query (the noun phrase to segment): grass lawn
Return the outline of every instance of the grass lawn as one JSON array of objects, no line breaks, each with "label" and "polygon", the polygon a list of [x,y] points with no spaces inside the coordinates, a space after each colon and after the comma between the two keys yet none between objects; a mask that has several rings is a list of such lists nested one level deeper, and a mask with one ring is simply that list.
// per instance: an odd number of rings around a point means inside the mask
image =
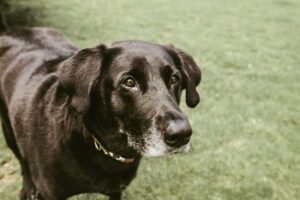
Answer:
[{"label": "grass lawn", "polygon": [[[131,39],[138,39],[162,43],[172,43],[192,54],[202,68],[203,80],[198,90],[202,98],[200,106],[195,109],[188,109],[183,100],[181,106],[187,113],[194,131],[192,141],[193,149],[186,155],[181,155],[168,158],[150,159],[143,159],[138,175],[123,195],[125,200],[182,200],[300,200],[300,47],[300,0],[253,0],[249,1],[233,0],[193,0],[188,1],[176,0],[153,0],[149,1],[129,0],[91,0],[87,1],[77,0],[58,0],[44,1],[34,0],[21,1],[13,0],[15,4],[44,11],[37,24],[41,26],[49,26],[59,29],[81,47],[94,46],[99,43]],[[18,163],[6,146],[1,133],[0,135],[0,199],[17,199],[21,184],[21,180]],[[80,195],[72,200],[105,199],[103,195]]]}]

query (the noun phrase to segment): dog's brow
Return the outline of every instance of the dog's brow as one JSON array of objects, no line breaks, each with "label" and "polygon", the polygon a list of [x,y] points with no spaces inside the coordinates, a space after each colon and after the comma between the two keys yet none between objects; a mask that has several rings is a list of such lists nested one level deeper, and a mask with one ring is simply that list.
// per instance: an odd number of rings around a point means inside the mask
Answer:
[{"label": "dog's brow", "polygon": [[165,65],[161,67],[159,71],[160,73],[160,75],[162,79],[165,83],[168,88],[169,86],[169,80],[172,74],[178,70],[174,69],[174,67],[172,67],[169,65]]},{"label": "dog's brow", "polygon": [[165,79],[171,75],[173,71],[170,65],[166,65],[160,68],[160,74],[163,79]]},{"label": "dog's brow", "polygon": [[147,67],[146,67],[148,64],[145,58],[135,58],[131,63],[131,67],[133,67],[129,70],[128,74],[134,76],[132,77],[136,78],[139,83],[141,87],[142,92],[144,93],[147,91],[148,87],[147,81],[148,83]]}]

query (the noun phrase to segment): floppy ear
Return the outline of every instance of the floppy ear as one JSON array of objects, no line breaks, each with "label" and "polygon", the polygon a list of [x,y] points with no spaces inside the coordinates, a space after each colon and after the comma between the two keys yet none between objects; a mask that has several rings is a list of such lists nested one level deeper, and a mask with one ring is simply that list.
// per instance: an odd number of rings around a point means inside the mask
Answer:
[{"label": "floppy ear", "polygon": [[66,60],[61,64],[58,76],[59,82],[61,87],[66,91],[70,98],[70,105],[77,113],[81,115],[87,112],[89,108],[90,102],[90,93],[93,85],[97,79],[100,75],[102,63],[107,47],[103,44],[94,48],[90,48],[81,50]]},{"label": "floppy ear", "polygon": [[200,69],[197,65],[193,58],[188,54],[182,50],[175,47],[171,45],[167,45],[166,47],[168,52],[171,56],[173,59],[175,63],[179,68],[184,78],[183,88],[186,89],[186,102],[189,107],[194,107],[199,103],[200,99],[200,97],[196,89],[196,86],[200,83],[201,79],[201,73]]}]

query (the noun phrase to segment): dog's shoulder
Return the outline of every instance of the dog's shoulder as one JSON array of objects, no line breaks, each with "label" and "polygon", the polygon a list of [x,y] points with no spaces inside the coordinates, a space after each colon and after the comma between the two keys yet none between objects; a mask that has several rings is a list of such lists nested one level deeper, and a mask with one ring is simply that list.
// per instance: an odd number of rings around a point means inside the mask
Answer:
[{"label": "dog's shoulder", "polygon": [[11,97],[16,90],[22,90],[24,93],[24,87],[18,87],[18,85],[28,85],[30,91],[34,89],[32,87],[37,85],[46,75],[55,71],[57,63],[73,55],[78,49],[74,44],[61,33],[50,28],[32,28],[30,29],[25,29],[9,32],[1,33],[0,38],[0,95],[5,96],[6,102],[10,101]]}]

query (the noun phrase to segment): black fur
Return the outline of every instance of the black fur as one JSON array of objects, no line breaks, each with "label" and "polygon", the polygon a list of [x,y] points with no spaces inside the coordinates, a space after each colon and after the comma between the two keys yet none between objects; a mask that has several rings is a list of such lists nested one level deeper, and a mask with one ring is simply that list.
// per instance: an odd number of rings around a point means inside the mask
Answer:
[{"label": "black fur", "polygon": [[[190,128],[186,118],[178,106],[182,89],[187,89],[187,104],[193,108],[200,100],[195,86],[200,82],[200,71],[191,57],[182,51],[170,46],[159,45],[138,41],[117,42],[111,45],[100,45],[93,48],[80,50],[60,33],[48,28],[36,28],[12,33],[5,33],[0,36],[0,109],[3,131],[7,144],[12,150],[20,162],[23,179],[23,184],[20,199],[29,199],[31,195],[35,195],[39,199],[64,199],[80,193],[97,192],[108,195],[113,199],[121,199],[121,193],[134,177],[147,144],[147,136],[151,133],[150,129],[154,127],[163,137],[170,129],[170,122],[179,121],[183,123],[186,130],[191,134]],[[95,134],[98,139],[110,150],[125,157],[135,157],[135,162],[128,164],[122,163],[111,158],[96,150],[94,146],[91,134]],[[127,76],[135,79],[136,85],[135,89],[127,88],[123,83]],[[176,85],[170,85],[169,79],[173,73],[177,73],[180,82]],[[169,147],[170,152],[179,147]],[[130,145],[130,137],[136,146]],[[127,134],[122,133],[119,129],[124,129]]]}]

